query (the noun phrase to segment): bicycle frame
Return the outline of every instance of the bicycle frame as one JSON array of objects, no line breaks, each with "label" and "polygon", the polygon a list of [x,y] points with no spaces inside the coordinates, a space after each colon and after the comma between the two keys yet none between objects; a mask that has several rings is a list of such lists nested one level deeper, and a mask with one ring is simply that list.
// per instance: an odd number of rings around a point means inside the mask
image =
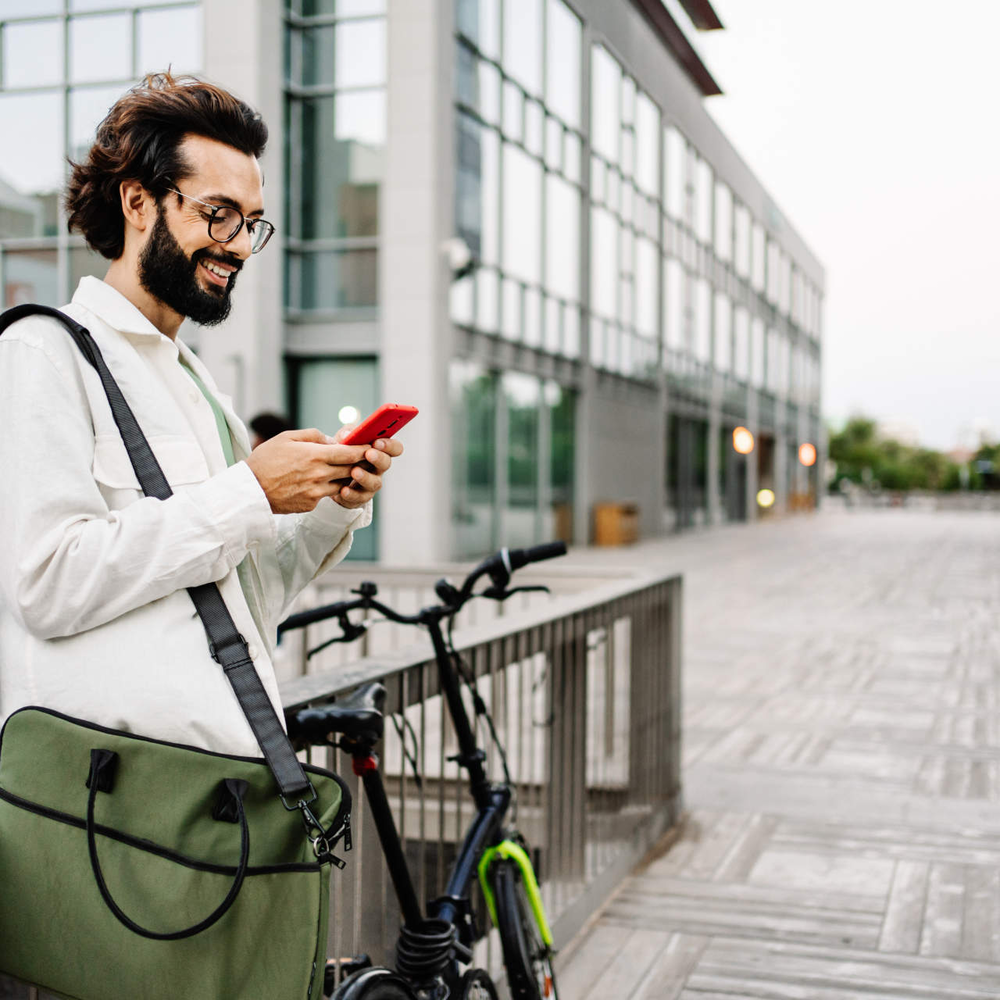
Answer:
[{"label": "bicycle frame", "polygon": [[[461,695],[460,682],[442,633],[440,615],[428,615],[427,625],[435,651],[440,683],[456,733],[460,753],[452,758],[468,772],[470,788],[477,810],[468,828],[450,873],[443,895],[433,902],[431,916],[457,926],[462,944],[471,945],[472,937],[468,899],[471,885],[479,876],[480,858],[491,848],[503,842],[503,823],[513,795],[510,787],[490,783],[484,767],[485,754],[478,746]],[[417,929],[424,921],[423,909],[418,901],[400,838],[387,798],[377,759],[370,749],[361,747],[352,754],[355,772],[361,778],[389,873],[399,902],[405,925]]]}]

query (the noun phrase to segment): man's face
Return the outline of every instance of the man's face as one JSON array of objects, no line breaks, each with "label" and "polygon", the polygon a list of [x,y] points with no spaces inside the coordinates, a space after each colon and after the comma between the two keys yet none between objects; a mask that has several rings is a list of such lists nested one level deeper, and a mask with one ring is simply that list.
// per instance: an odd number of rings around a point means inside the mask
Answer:
[{"label": "man's face", "polygon": [[176,189],[188,197],[167,193],[162,200],[157,216],[139,256],[139,281],[148,292],[178,314],[204,325],[213,325],[225,320],[231,308],[231,296],[237,274],[250,252],[250,236],[245,227],[230,241],[219,243],[209,235],[208,224],[212,205],[235,207],[248,218],[258,218],[263,211],[260,169],[255,158],[216,141],[198,136],[187,136],[182,143],[180,152],[192,169],[191,175],[176,182]]}]

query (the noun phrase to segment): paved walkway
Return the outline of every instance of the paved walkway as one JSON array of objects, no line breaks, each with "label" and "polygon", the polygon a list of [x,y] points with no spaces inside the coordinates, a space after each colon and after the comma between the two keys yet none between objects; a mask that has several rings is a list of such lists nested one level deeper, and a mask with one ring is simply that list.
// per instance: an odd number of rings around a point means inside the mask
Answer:
[{"label": "paved walkway", "polygon": [[885,511],[830,513],[688,536],[617,552],[576,552],[578,562],[631,563],[638,559],[685,572],[685,822],[673,844],[625,883],[574,946],[559,984],[565,1000],[733,1000],[740,997],[782,1000],[932,1000],[1000,997],[1000,526],[996,514]]}]

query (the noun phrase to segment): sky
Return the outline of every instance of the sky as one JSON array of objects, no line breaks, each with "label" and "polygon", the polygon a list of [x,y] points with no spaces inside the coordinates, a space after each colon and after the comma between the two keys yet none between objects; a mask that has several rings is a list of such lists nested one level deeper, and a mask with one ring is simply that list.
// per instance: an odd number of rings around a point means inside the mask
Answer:
[{"label": "sky", "polygon": [[977,443],[980,433],[1000,440],[1000,192],[1000,58],[1000,3],[995,0],[752,0],[712,0],[725,30],[697,33],[687,20],[683,27],[725,93],[705,100],[705,107],[825,267],[823,411],[832,427],[856,412],[911,430],[923,445],[944,450]]}]

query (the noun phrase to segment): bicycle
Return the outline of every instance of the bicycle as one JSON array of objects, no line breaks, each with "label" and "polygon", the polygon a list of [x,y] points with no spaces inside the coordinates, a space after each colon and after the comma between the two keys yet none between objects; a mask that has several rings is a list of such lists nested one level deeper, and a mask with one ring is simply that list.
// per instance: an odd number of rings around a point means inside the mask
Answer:
[{"label": "bicycle", "polygon": [[[374,611],[393,622],[426,627],[433,645],[441,687],[457,737],[459,752],[452,759],[466,771],[476,811],[449,874],[444,895],[430,902],[426,916],[419,903],[373,749],[383,735],[386,688],[378,682],[366,683],[340,701],[286,713],[290,736],[298,746],[337,746],[351,756],[354,773],[361,779],[402,916],[395,971],[357,961],[332,995],[334,1000],[497,1000],[496,986],[484,969],[462,968],[472,963],[475,925],[471,899],[472,885],[478,880],[499,938],[510,991],[515,1000],[559,1000],[552,964],[553,941],[525,840],[506,820],[514,794],[505,755],[489,716],[450,639],[454,617],[467,602],[478,596],[502,602],[517,592],[549,590],[545,587],[508,587],[513,573],[529,563],[564,555],[567,547],[560,541],[525,549],[502,549],[475,567],[459,588],[442,579],[434,587],[440,602],[411,615],[399,614],[378,600],[376,584],[367,581],[353,592],[357,597],[290,616],[279,627],[279,633],[336,617],[342,635],[323,644],[354,641],[371,623],[351,621],[350,611]],[[462,680],[469,686],[477,716],[485,715],[504,770],[505,782],[490,782],[485,769],[486,754],[478,745],[461,693]],[[476,593],[473,588],[486,575],[491,585]],[[333,968],[328,966],[327,981],[331,988]]]}]

